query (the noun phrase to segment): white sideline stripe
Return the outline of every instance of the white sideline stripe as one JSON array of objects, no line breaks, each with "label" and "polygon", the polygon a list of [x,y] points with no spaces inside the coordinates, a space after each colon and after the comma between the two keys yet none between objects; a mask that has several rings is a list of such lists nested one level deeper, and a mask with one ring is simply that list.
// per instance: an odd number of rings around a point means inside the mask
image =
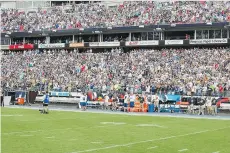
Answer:
[{"label": "white sideline stripe", "polygon": [[33,135],[21,135],[19,136],[26,137],[35,136]]},{"label": "white sideline stripe", "polygon": [[189,150],[187,149],[182,149],[177,151],[182,152]]},{"label": "white sideline stripe", "polygon": [[1,115],[1,117],[6,117],[19,116],[24,116],[22,115]]},{"label": "white sideline stripe", "polygon": [[192,135],[196,135],[197,134],[209,132],[216,131],[224,129],[230,128],[230,126],[222,128],[220,128],[211,130],[207,130],[196,132],[189,133],[181,135],[174,136],[170,136],[157,139],[154,139],[141,141],[130,143],[125,144],[121,145],[113,145],[105,147],[90,149],[80,151],[74,152],[70,152],[73,153],[78,153],[91,152],[96,151],[109,149],[114,148],[128,146],[138,144],[149,142],[164,140],[170,139],[173,138],[183,137]]},{"label": "white sideline stripe", "polygon": [[[172,114],[168,114],[150,113],[137,113],[131,112],[133,113],[116,112],[99,111],[95,111],[87,110],[87,111],[64,109],[53,108],[49,108],[49,110],[63,112],[68,112],[85,113],[102,114],[118,115],[129,116],[144,116],[161,117],[167,117],[178,118],[195,119],[215,120],[230,120],[230,117],[214,116],[202,116],[184,115]],[[15,107],[10,106],[6,106],[7,108],[16,109],[27,109],[38,110],[39,107],[26,107],[13,106]]]},{"label": "white sideline stripe", "polygon": [[158,147],[159,146],[156,146],[147,148],[148,149],[153,149]]}]

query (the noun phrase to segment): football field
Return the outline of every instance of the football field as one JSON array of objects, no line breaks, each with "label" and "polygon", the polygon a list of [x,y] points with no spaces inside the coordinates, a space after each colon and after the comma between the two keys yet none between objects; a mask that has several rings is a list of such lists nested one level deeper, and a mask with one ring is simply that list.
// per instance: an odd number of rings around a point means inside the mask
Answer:
[{"label": "football field", "polygon": [[1,111],[1,145],[2,153],[88,153],[86,152],[95,153],[182,153],[230,153],[230,120],[202,119],[181,118],[137,115],[130,115],[129,113],[119,114],[114,114],[81,112],[59,111],[51,111],[50,114],[40,114],[37,110],[27,109],[23,109],[3,108]]}]

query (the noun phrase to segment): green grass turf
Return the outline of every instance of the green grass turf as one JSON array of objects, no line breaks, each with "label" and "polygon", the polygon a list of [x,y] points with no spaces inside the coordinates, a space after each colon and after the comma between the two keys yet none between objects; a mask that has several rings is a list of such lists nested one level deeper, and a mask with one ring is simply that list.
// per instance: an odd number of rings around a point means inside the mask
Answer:
[{"label": "green grass turf", "polygon": [[[230,137],[229,133],[230,127],[230,121],[226,120],[189,119],[181,118],[156,117],[150,116],[134,116],[110,114],[103,114],[75,112],[51,111],[49,115],[41,114],[36,110],[3,108],[1,114],[2,132],[1,130],[2,146],[1,144],[2,153],[71,153],[73,152],[112,153],[178,153],[182,149],[189,149],[184,153],[211,153],[219,151],[219,153],[230,153]],[[101,122],[122,122],[127,124],[120,125],[106,124],[101,124]],[[154,124],[157,126],[145,127],[138,127],[137,124]],[[156,148],[148,149],[155,146],[158,146]],[[14,116],[6,116],[8,115],[16,115]],[[24,115],[22,116],[15,116],[17,115]]]}]

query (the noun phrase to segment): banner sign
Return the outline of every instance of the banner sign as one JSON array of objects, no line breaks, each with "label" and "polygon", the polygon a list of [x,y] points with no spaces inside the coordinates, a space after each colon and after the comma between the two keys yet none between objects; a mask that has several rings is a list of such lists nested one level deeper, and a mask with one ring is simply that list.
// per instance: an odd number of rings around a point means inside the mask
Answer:
[{"label": "banner sign", "polygon": [[84,43],[72,43],[68,46],[71,47],[84,47]]},{"label": "banner sign", "polygon": [[165,40],[165,45],[183,45],[183,40]]},{"label": "banner sign", "polygon": [[120,46],[120,42],[93,42],[89,43],[89,46],[92,47],[98,47],[103,46],[108,47],[112,46],[110,47],[119,47]]},{"label": "banner sign", "polygon": [[226,39],[201,39],[199,40],[190,40],[190,44],[221,44],[228,43],[228,40]]},{"label": "banner sign", "polygon": [[66,97],[70,96],[69,92],[52,92],[51,91],[50,96],[52,96],[65,97]]},{"label": "banner sign", "polygon": [[0,45],[1,49],[7,50],[8,48],[9,50],[9,45],[1,45],[1,47]]},{"label": "banner sign", "polygon": [[40,44],[39,43],[38,48],[64,48],[65,47],[65,43],[55,43],[53,44]]},{"label": "banner sign", "polygon": [[9,49],[13,49],[11,50],[16,49],[33,49],[34,47],[34,45],[32,44],[25,44],[23,45],[11,45],[10,44]]},{"label": "banner sign", "polygon": [[78,92],[72,92],[69,94],[73,97],[81,97],[82,95],[82,93]]},{"label": "banner sign", "polygon": [[153,46],[158,45],[159,45],[159,41],[155,40],[151,40],[153,41],[130,41],[125,43],[126,46],[148,46],[155,45]]}]

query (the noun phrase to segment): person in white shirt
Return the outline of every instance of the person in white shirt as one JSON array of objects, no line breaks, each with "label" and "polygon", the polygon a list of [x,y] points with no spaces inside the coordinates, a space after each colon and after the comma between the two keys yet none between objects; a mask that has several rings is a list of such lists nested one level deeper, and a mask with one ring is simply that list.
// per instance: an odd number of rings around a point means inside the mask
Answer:
[{"label": "person in white shirt", "polygon": [[86,94],[82,94],[82,96],[80,98],[80,104],[82,108],[83,112],[84,111],[86,110],[87,100],[87,95]]},{"label": "person in white shirt", "polygon": [[210,115],[212,114],[212,106],[211,108],[212,104],[212,99],[213,98],[209,97],[208,96],[206,104],[207,108],[207,112],[209,116]]},{"label": "person in white shirt", "polygon": [[127,93],[124,97],[124,112],[129,112],[127,110],[129,99],[129,95]]},{"label": "person in white shirt", "polygon": [[108,109],[109,105],[109,96],[107,95],[105,95],[104,102],[105,109]]},{"label": "person in white shirt", "polygon": [[135,99],[135,95],[133,94],[131,94],[130,97],[130,107],[133,108],[134,106]]}]

